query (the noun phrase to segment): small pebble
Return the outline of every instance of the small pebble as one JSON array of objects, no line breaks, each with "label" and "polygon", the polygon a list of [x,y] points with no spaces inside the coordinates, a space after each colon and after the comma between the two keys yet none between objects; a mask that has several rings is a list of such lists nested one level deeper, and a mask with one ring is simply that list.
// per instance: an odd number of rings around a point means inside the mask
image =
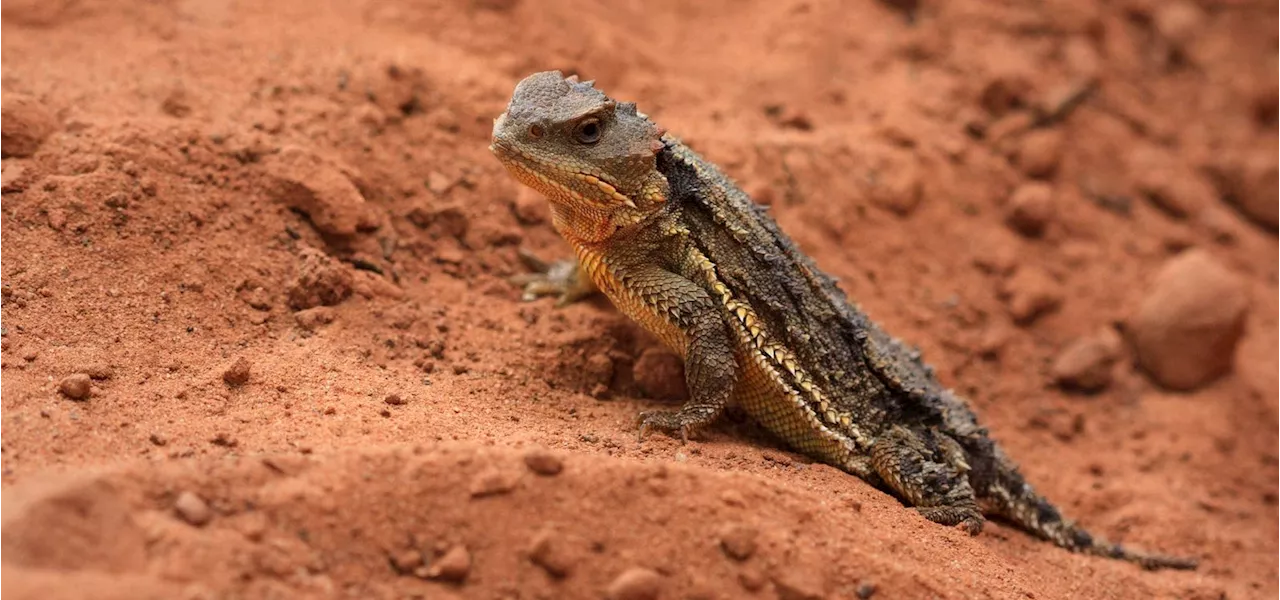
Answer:
[{"label": "small pebble", "polygon": [[1038,237],[1043,234],[1054,215],[1054,206],[1053,189],[1048,184],[1041,182],[1032,182],[1017,187],[1010,197],[1006,222],[1017,232],[1027,237]]},{"label": "small pebble", "polygon": [[1217,205],[1210,205],[1199,213],[1199,223],[1217,244],[1232,245],[1241,237],[1242,231],[1237,222],[1237,218],[1227,209]]},{"label": "small pebble", "polygon": [[335,310],[328,306],[316,306],[314,307],[301,310],[294,313],[294,319],[297,325],[304,330],[309,331],[314,331],[321,326],[333,322],[336,316]]},{"label": "small pebble", "polygon": [[243,385],[249,381],[251,373],[251,364],[245,357],[239,357],[222,375],[223,380],[228,386],[237,387]]},{"label": "small pebble", "polygon": [[563,468],[563,461],[559,456],[543,449],[535,449],[526,453],[524,457],[524,461],[528,469],[539,475],[548,476],[553,476],[562,472]]},{"label": "small pebble", "polygon": [[923,200],[923,177],[920,167],[913,161],[903,161],[877,172],[865,185],[866,191],[872,203],[900,217],[907,217],[915,211]]},{"label": "small pebble", "polygon": [[89,375],[82,373],[78,373],[68,376],[62,379],[59,384],[59,391],[67,397],[73,400],[83,400],[89,397],[91,390],[92,381]]},{"label": "small pebble", "polygon": [[820,588],[820,582],[814,580],[813,576],[807,576],[803,573],[787,571],[778,574],[773,580],[774,586],[777,593],[778,600],[823,600],[823,595]]},{"label": "small pebble", "polygon": [[606,596],[612,600],[654,600],[659,598],[662,586],[662,579],[660,575],[652,570],[640,567],[632,567],[623,572],[610,583],[607,589]]},{"label": "small pebble", "polygon": [[1280,192],[1275,146],[1272,146],[1270,154],[1265,153],[1249,154],[1237,159],[1223,158],[1221,164],[1211,165],[1215,184],[1221,197],[1264,229],[1274,233],[1280,220]]},{"label": "small pebble", "polygon": [[767,583],[767,579],[762,572],[757,569],[748,567],[742,570],[738,575],[739,584],[748,592],[756,592],[764,588]]},{"label": "small pebble", "polygon": [[154,432],[149,435],[149,441],[156,446],[166,446],[168,439],[164,434],[158,432]]},{"label": "small pebble", "polygon": [[457,583],[465,581],[470,572],[472,561],[469,551],[463,546],[458,545],[451,548],[431,564],[427,571],[427,578]]},{"label": "small pebble", "polygon": [[82,366],[79,371],[84,373],[94,380],[104,380],[111,379],[114,374],[112,367],[105,363],[90,363]]},{"label": "small pebble", "polygon": [[0,134],[0,155],[6,158],[32,156],[43,142],[58,126],[57,119],[47,102],[37,98],[11,92],[5,94],[5,100],[0,110],[4,127]]},{"label": "small pebble", "polygon": [[1030,268],[1022,268],[1006,282],[1004,292],[1007,297],[1008,309],[1015,322],[1021,325],[1027,325],[1044,315],[1054,311],[1060,306],[1063,298],[1059,284],[1041,270]]},{"label": "small pebble", "polygon": [[397,394],[389,394],[384,398],[384,402],[389,405],[397,406],[404,405],[406,402],[402,397]]},{"label": "small pebble", "polygon": [[394,569],[401,574],[408,574],[412,573],[417,569],[422,566],[423,562],[422,555],[418,550],[408,549],[393,553],[388,557]]},{"label": "small pebble", "polygon": [[530,547],[529,554],[530,561],[541,568],[554,578],[565,578],[572,572],[575,561],[554,531],[546,530],[539,533],[534,539]]},{"label": "small pebble", "polygon": [[190,491],[185,491],[180,493],[174,504],[174,510],[181,519],[191,525],[198,527],[205,526],[212,518],[212,510],[200,496]]},{"label": "small pebble", "polygon": [[518,481],[518,475],[490,467],[483,470],[473,478],[470,487],[470,496],[478,498],[508,493],[515,489]]},{"label": "small pebble", "polygon": [[1096,334],[1079,338],[1062,350],[1051,365],[1051,374],[1056,384],[1065,389],[1090,393],[1100,391],[1109,386],[1112,380],[1112,370],[1123,348],[1123,341],[1120,336],[1114,329],[1108,327],[1102,329]]},{"label": "small pebble", "polygon": [[1044,178],[1052,175],[1057,169],[1062,153],[1062,147],[1064,142],[1063,135],[1060,131],[1053,129],[1037,129],[1028,133],[1023,137],[1017,156],[1018,165],[1029,177]]},{"label": "small pebble", "polygon": [[525,186],[519,186],[516,196],[512,201],[511,210],[517,221],[525,225],[538,225],[545,221],[549,211],[546,199],[532,189]]},{"label": "small pebble", "polygon": [[754,527],[743,524],[735,524],[727,527],[720,535],[720,545],[725,554],[734,560],[745,561],[753,555],[757,548],[758,530]]},{"label": "small pebble", "polygon": [[859,600],[868,600],[874,596],[877,590],[877,586],[872,583],[860,583],[855,590],[855,594]]},{"label": "small pebble", "polygon": [[595,384],[601,384],[607,387],[612,382],[614,375],[614,363],[607,355],[599,353],[594,354],[587,358],[585,365],[584,373],[588,387]]},{"label": "small pebble", "polygon": [[1198,6],[1193,2],[1184,0],[1156,3],[1157,8],[1152,15],[1152,23],[1157,33],[1174,48],[1181,48],[1188,44],[1197,32],[1204,24],[1205,16]]},{"label": "small pebble", "polygon": [[210,443],[221,447],[232,448],[237,446],[238,442],[231,434],[224,432],[217,432],[214,437],[210,439]]},{"label": "small pebble", "polygon": [[683,364],[679,356],[663,348],[652,347],[643,351],[636,360],[632,368],[633,379],[643,392],[651,398],[675,401],[683,401],[687,395]]}]

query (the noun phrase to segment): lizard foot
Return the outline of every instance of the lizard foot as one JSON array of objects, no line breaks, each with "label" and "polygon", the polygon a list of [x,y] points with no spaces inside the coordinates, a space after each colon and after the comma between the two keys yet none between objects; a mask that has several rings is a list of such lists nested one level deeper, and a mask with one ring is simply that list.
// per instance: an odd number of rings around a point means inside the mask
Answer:
[{"label": "lizard foot", "polygon": [[688,403],[677,411],[648,411],[642,412],[637,415],[636,423],[639,429],[639,438],[641,442],[649,430],[659,430],[671,434],[678,432],[683,443],[687,443],[688,439],[717,418],[723,409],[723,405],[698,403]]},{"label": "lizard foot", "polygon": [[638,441],[642,441],[650,430],[657,430],[669,433],[679,432],[682,443],[687,443],[691,427],[681,421],[679,412],[663,411],[647,411],[639,414],[636,420],[638,428]]},{"label": "lizard foot", "polygon": [[523,287],[522,301],[532,301],[544,296],[557,296],[556,306],[561,307],[585,298],[596,291],[595,287],[580,269],[576,260],[568,259],[547,263],[524,249],[519,249],[519,257],[532,272],[513,276],[508,280],[512,283]]},{"label": "lizard foot", "polygon": [[940,524],[953,526],[971,535],[977,535],[982,531],[984,524],[984,519],[975,507],[961,506],[936,506],[934,507],[913,507],[916,511],[929,520]]}]

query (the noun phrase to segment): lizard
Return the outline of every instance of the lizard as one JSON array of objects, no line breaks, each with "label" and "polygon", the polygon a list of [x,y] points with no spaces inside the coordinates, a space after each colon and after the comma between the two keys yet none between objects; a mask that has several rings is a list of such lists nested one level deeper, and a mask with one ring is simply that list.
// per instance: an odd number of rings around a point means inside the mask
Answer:
[{"label": "lizard", "polygon": [[1195,569],[1199,561],[1131,549],[1091,534],[1030,486],[962,397],[943,385],[918,351],[882,330],[728,176],[628,102],[618,102],[576,76],[546,70],[519,81],[504,112],[495,119],[489,149],[515,179],[549,199],[552,225],[574,250],[575,259],[540,265],[523,277],[526,299],[558,294],[560,306],[601,291],[621,311],[682,357],[689,397],[678,410],[641,411],[636,420],[641,439],[652,430],[680,436],[683,440],[715,421],[732,402],[792,448],[888,491],[930,521],[979,534],[987,517],[999,518],[1070,551],[1130,561],[1149,569]]}]

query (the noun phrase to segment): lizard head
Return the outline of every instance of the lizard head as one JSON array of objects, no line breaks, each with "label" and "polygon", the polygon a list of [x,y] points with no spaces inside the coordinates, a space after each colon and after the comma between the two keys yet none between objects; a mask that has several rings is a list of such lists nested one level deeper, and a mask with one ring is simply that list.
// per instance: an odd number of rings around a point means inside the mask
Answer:
[{"label": "lizard head", "polygon": [[579,82],[576,76],[565,78],[558,70],[531,75],[517,85],[506,111],[495,120],[490,149],[517,180],[544,194],[552,204],[556,226],[562,233],[584,239],[602,240],[619,227],[635,221],[660,207],[668,190],[666,179],[656,170],[656,155],[663,147],[663,130],[638,111],[633,103],[618,103],[593,87],[592,82]]}]

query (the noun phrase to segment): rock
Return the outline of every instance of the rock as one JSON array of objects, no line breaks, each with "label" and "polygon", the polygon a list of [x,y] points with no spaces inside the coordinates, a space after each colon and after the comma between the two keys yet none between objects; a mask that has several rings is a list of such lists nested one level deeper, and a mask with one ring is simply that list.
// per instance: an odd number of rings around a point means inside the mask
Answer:
[{"label": "rock", "polygon": [[980,240],[974,240],[974,254],[971,260],[975,266],[984,272],[1002,276],[1012,273],[1017,266],[1019,257],[1019,244],[1016,238],[1011,235],[992,235]]},{"label": "rock", "polygon": [[1010,197],[1006,221],[1015,231],[1027,237],[1037,237],[1043,234],[1054,215],[1054,196],[1052,187],[1043,182],[1030,182],[1022,185],[1015,189]]},{"label": "rock", "polygon": [[403,405],[406,403],[405,399],[398,394],[388,394],[384,399],[384,402],[389,405],[398,406]]},{"label": "rock", "polygon": [[3,125],[0,129],[0,154],[3,158],[18,157],[28,157],[35,153],[44,140],[57,128],[57,122],[45,103],[26,95],[6,92],[3,101],[0,105],[0,121]]},{"label": "rock", "polygon": [[654,346],[646,349],[640,355],[632,367],[633,378],[640,389],[651,398],[675,401],[682,401],[688,396],[682,360],[675,354],[664,348]]},{"label": "rock", "polygon": [[67,226],[67,215],[64,210],[57,208],[52,208],[47,211],[47,219],[49,227],[56,231],[61,231]]},{"label": "rock", "polygon": [[764,573],[757,569],[748,566],[740,571],[738,575],[738,580],[740,585],[749,592],[757,592],[765,587],[768,581]]},{"label": "rock", "polygon": [[520,186],[511,207],[512,212],[518,222],[525,225],[537,225],[544,222],[549,213],[547,200],[538,193],[527,186]]},{"label": "rock", "polygon": [[659,598],[662,586],[662,578],[659,574],[652,570],[640,567],[631,567],[620,574],[608,585],[605,596],[611,600],[655,600]]},{"label": "rock", "polygon": [[59,391],[67,397],[73,400],[84,400],[88,398],[91,392],[92,380],[88,374],[81,373],[77,373],[68,376],[62,379],[59,384]]},{"label": "rock", "polygon": [[406,216],[407,220],[428,232],[433,239],[448,237],[462,241],[470,227],[470,220],[460,206],[454,205],[437,206],[433,205],[424,205],[413,208]]},{"label": "rock", "polygon": [[732,559],[739,561],[745,561],[753,555],[757,548],[758,528],[743,524],[735,524],[727,527],[720,533],[720,545],[723,552]]},{"label": "rock", "polygon": [[472,479],[469,489],[471,497],[476,498],[505,494],[513,491],[518,483],[518,475],[492,467],[483,470]]},{"label": "rock", "polygon": [[390,553],[388,557],[394,569],[401,574],[410,574],[422,566],[423,560],[421,553],[419,551],[411,549],[408,549]]},{"label": "rock", "polygon": [[1061,159],[1064,137],[1061,131],[1054,129],[1036,129],[1023,136],[1020,146],[1017,151],[1017,164],[1028,177],[1045,178],[1055,173]]},{"label": "rock", "polygon": [[607,389],[613,380],[614,372],[614,364],[612,359],[603,353],[595,353],[587,358],[584,369],[585,383],[588,389],[597,386],[602,386]]},{"label": "rock", "polygon": [[434,194],[438,196],[443,195],[449,191],[455,184],[456,180],[438,172],[433,171],[428,174],[426,182],[427,188]]},{"label": "rock", "polygon": [[309,331],[313,331],[317,329],[322,325],[333,322],[335,316],[335,312],[331,307],[325,306],[318,306],[301,310],[294,313],[295,322],[303,329]]},{"label": "rock", "polygon": [[1100,70],[1101,61],[1094,43],[1090,37],[1085,35],[1076,35],[1068,38],[1065,42],[1062,49],[1063,59],[1068,70],[1083,79],[1091,80],[1097,77]]},{"label": "rock", "polygon": [[239,357],[222,375],[223,381],[228,385],[234,387],[242,386],[249,381],[251,374],[251,364],[245,357]]},{"label": "rock", "polygon": [[1123,347],[1123,340],[1114,329],[1108,327],[1102,329],[1094,335],[1082,337],[1072,342],[1058,354],[1051,366],[1051,373],[1055,383],[1066,389],[1087,392],[1096,392],[1106,388],[1111,383],[1113,367],[1119,357]]},{"label": "rock", "polygon": [[464,582],[468,576],[471,568],[472,560],[469,552],[464,546],[456,545],[451,548],[433,562],[427,570],[426,574],[428,578],[457,583]]},{"label": "rock", "polygon": [[1032,268],[1022,268],[1006,282],[1003,292],[1007,299],[1008,310],[1014,321],[1020,325],[1028,325],[1040,317],[1056,310],[1062,302],[1062,294],[1059,284],[1041,270]]},{"label": "rock", "polygon": [[980,95],[980,103],[985,110],[994,116],[998,117],[1024,105],[1032,87],[1029,79],[1019,73],[1008,72],[995,74],[984,85]]},{"label": "rock", "polygon": [[1278,176],[1276,152],[1273,144],[1270,153],[1249,154],[1245,158],[1214,165],[1211,169],[1218,192],[1225,200],[1254,222],[1274,232],[1280,220],[1280,180]]},{"label": "rock", "polygon": [[289,305],[296,310],[306,309],[318,306],[328,306],[335,305],[350,297],[353,292],[353,277],[349,270],[323,252],[313,248],[304,248],[300,253],[301,263],[297,276],[287,290]]},{"label": "rock", "polygon": [[1210,205],[1199,213],[1199,224],[1211,237],[1215,242],[1226,245],[1234,244],[1240,237],[1242,233],[1242,227],[1239,223],[1239,217],[1229,209],[1216,205]]},{"label": "rock", "polygon": [[279,202],[290,208],[305,213],[319,232],[334,236],[352,236],[359,230],[375,229],[377,224],[371,209],[358,189],[349,177],[352,171],[331,160],[299,147],[286,147],[266,162],[267,170],[271,177],[267,191]]},{"label": "rock", "polygon": [[1153,27],[1161,37],[1174,48],[1184,48],[1193,38],[1204,20],[1204,16],[1201,10],[1192,2],[1183,0],[1164,3],[1160,3],[1152,16]]},{"label": "rock", "polygon": [[109,364],[102,362],[93,362],[82,365],[79,371],[88,375],[91,379],[98,380],[107,380],[112,378],[114,373],[112,368]]},{"label": "rock", "polygon": [[1229,371],[1233,363],[1235,348],[1243,333],[1248,304],[1246,284],[1240,276],[1234,274],[1205,251],[1192,249],[1172,258],[1157,274],[1137,312],[1130,321],[1130,337],[1136,352],[1138,364],[1160,385],[1173,390],[1191,390],[1210,382]]},{"label": "rock", "polygon": [[7,193],[23,191],[30,185],[29,169],[24,165],[18,164],[14,161],[8,161],[3,164],[2,171],[0,171],[0,192]]},{"label": "rock", "polygon": [[976,346],[979,356],[987,360],[995,360],[1000,358],[1009,342],[1010,334],[1009,329],[1005,326],[997,324],[992,324],[985,329],[979,339]]},{"label": "rock", "polygon": [[561,539],[554,531],[544,530],[535,537],[530,547],[529,554],[530,561],[541,568],[554,578],[564,578],[571,574],[576,561],[567,550]]},{"label": "rock", "polygon": [[210,507],[201,497],[191,491],[184,491],[179,494],[174,504],[174,511],[182,520],[193,526],[202,527],[211,521],[213,515]]},{"label": "rock", "polygon": [[532,449],[524,455],[524,462],[529,470],[539,475],[548,476],[558,475],[563,469],[563,461],[559,456],[543,449]]},{"label": "rock", "polygon": [[878,170],[864,185],[869,198],[872,203],[901,217],[909,216],[920,204],[923,194],[923,184],[919,166],[912,159],[903,159]]},{"label": "rock", "polygon": [[822,600],[824,596],[820,587],[820,581],[804,572],[798,572],[794,570],[783,570],[773,577],[774,586],[777,593],[778,600]]},{"label": "rock", "polygon": [[1131,164],[1137,189],[1154,207],[1175,219],[1181,219],[1193,214],[1210,203],[1214,193],[1212,185],[1201,176],[1162,150],[1148,150],[1137,153]]}]

